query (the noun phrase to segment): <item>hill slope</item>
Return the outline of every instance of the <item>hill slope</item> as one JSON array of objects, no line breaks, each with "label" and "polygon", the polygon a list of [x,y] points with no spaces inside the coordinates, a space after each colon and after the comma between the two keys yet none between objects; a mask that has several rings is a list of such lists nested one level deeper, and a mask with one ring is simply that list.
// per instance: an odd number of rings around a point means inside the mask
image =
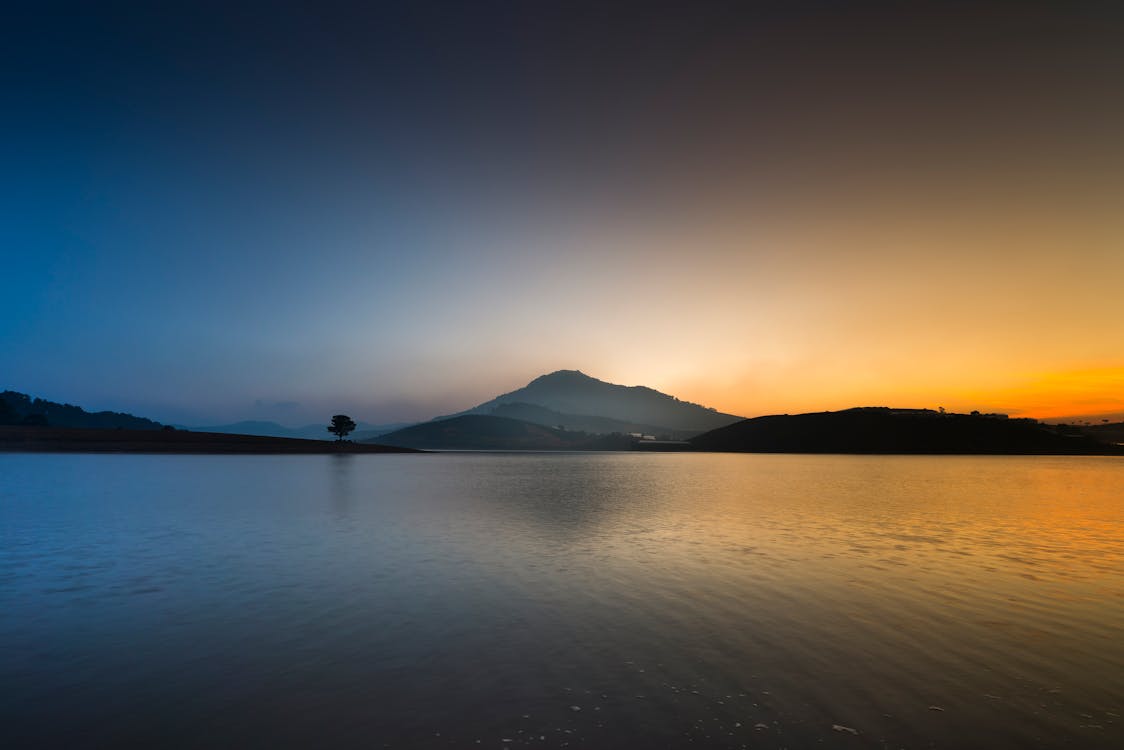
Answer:
[{"label": "hill slope", "polygon": [[550,427],[556,427],[574,431],[582,431],[597,434],[626,433],[660,434],[664,433],[675,434],[686,432],[686,437],[697,433],[697,431],[679,431],[661,426],[621,420],[601,416],[566,414],[533,404],[515,403],[503,403],[493,409],[490,415],[510,418]]},{"label": "hill slope", "polygon": [[[555,414],[542,414],[524,408],[519,418],[543,424],[570,424],[559,419],[559,414],[577,425],[583,420],[610,420],[603,427],[603,432],[658,431],[678,434],[686,432],[698,433],[731,424],[741,418],[687,402],[644,386],[623,386],[602,381],[575,370],[562,370],[538,377],[523,387],[453,416],[472,414],[512,414],[512,406],[539,407]],[[555,420],[551,422],[539,422],[540,418]]]},{"label": "hill slope", "polygon": [[1027,419],[1001,419],[984,416],[953,414],[945,415],[926,410],[895,410],[880,407],[795,415],[778,415],[749,419],[690,439],[695,449],[708,451],[753,452],[909,454],[1120,454],[1121,450],[1084,435],[1067,435],[1049,426]]},{"label": "hill slope", "polygon": [[385,445],[425,449],[471,450],[630,450],[633,441],[625,436],[592,436],[585,433],[552,428],[519,420],[489,415],[469,414],[419,424],[380,436],[375,440]]}]

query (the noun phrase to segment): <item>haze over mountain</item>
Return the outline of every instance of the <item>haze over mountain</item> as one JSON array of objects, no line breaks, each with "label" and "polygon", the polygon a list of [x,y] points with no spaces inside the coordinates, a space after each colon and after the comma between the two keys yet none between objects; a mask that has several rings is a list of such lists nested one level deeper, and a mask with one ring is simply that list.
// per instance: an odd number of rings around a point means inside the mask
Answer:
[{"label": "haze over mountain", "polygon": [[441,419],[470,414],[516,417],[525,421],[601,433],[622,432],[661,432],[675,434],[704,432],[736,422],[742,418],[679,399],[644,386],[626,386],[604,382],[576,370],[560,370],[537,378],[525,386],[457,414],[436,418]]}]

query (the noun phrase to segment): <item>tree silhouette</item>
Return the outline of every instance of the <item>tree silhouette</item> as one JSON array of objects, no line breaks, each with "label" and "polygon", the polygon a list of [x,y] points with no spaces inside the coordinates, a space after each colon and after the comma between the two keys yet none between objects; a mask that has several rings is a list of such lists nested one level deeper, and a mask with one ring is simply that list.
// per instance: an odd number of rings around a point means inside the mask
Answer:
[{"label": "tree silhouette", "polygon": [[349,416],[340,414],[332,416],[331,423],[326,429],[331,433],[337,435],[337,440],[342,442],[345,436],[354,430],[357,425]]},{"label": "tree silhouette", "polygon": [[0,398],[0,425],[16,424],[18,421],[18,416],[15,411],[1,395]]}]

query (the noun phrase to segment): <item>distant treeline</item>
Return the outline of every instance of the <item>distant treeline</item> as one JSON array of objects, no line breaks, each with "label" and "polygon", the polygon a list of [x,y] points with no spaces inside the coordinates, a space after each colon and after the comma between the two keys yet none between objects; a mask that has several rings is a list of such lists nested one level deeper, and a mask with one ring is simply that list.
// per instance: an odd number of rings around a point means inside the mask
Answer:
[{"label": "distant treeline", "polygon": [[0,425],[47,426],[69,428],[156,430],[164,428],[161,423],[124,413],[105,411],[92,413],[73,405],[56,403],[13,391],[5,391],[0,394]]}]

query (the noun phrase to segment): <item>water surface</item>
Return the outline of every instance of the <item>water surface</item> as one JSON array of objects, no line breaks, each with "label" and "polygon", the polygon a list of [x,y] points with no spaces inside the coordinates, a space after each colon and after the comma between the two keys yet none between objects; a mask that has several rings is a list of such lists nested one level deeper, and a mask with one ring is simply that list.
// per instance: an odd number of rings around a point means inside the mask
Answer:
[{"label": "water surface", "polygon": [[1124,739],[1124,459],[1086,457],[897,457],[671,454],[490,454],[303,456],[0,455],[0,746],[319,747],[697,747],[1122,747]]}]

